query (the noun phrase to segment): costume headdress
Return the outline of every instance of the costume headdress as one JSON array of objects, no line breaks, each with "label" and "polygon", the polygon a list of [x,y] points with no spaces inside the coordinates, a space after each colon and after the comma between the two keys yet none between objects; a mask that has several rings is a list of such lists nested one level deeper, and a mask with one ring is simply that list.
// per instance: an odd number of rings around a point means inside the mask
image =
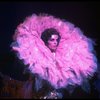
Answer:
[{"label": "costume headdress", "polygon": [[[19,59],[23,59],[25,65],[29,64],[28,68],[33,74],[37,74],[43,79],[48,81],[53,87],[57,89],[66,87],[70,85],[74,85],[73,86],[77,85],[81,86],[84,82],[84,80],[88,80],[87,79],[92,77],[95,72],[97,68],[97,64],[96,57],[92,52],[94,50],[93,47],[93,43],[92,39],[86,37],[83,33],[79,28],[74,26],[75,25],[69,22],[65,21],[50,15],[37,15],[33,14],[33,15],[26,18],[17,28],[15,32],[14,38],[14,42],[12,44],[12,49],[18,52],[19,58]],[[41,33],[48,28],[54,28],[60,33],[61,39],[59,45],[55,54],[55,59],[54,57],[49,49],[44,43],[40,37],[41,37]]]}]

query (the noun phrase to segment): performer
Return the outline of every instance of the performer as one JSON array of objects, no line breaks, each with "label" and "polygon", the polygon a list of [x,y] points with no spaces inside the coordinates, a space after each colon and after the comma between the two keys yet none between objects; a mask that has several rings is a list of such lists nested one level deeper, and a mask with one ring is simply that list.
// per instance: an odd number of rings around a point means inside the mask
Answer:
[{"label": "performer", "polygon": [[22,59],[24,64],[29,66],[27,66],[27,68],[33,76],[34,78],[34,86],[33,90],[37,93],[43,89],[45,91],[40,98],[54,98],[54,99],[63,97],[63,93],[62,90],[65,89],[71,93],[75,90],[75,88],[79,86],[84,90],[87,92],[90,90],[89,84],[88,80],[92,78],[97,69],[97,61],[96,56],[91,52],[94,50],[93,46],[93,42],[91,38],[86,37],[80,29],[73,24],[67,21],[66,22],[62,20],[51,15],[46,14],[42,14],[38,15],[34,14],[25,19],[17,28],[13,37],[14,42],[13,42],[11,46],[14,51],[17,51],[17,55],[19,59]]}]

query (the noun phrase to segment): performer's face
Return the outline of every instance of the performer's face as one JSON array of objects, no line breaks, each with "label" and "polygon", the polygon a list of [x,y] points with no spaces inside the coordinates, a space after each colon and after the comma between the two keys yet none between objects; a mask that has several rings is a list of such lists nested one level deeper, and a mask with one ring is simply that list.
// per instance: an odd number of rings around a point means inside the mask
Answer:
[{"label": "performer's face", "polygon": [[51,35],[50,39],[48,40],[48,44],[47,45],[49,49],[53,52],[55,52],[57,48],[58,44],[58,35]]}]

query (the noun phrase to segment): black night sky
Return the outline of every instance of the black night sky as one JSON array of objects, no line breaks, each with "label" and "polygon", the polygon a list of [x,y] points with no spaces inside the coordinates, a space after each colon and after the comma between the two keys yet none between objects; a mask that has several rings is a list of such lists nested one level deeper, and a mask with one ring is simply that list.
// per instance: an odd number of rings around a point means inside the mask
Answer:
[{"label": "black night sky", "polygon": [[[49,2],[51,1],[45,2],[47,1],[41,1],[35,2],[37,1],[31,2],[33,1],[28,2],[28,1],[19,2],[15,1],[17,2],[12,1],[14,2],[0,2],[0,69],[2,73],[8,74],[11,76],[15,75],[15,72],[17,76],[17,71],[19,71],[21,68],[21,64],[17,66],[17,69],[14,64],[16,59],[15,55],[12,52],[10,46],[10,45],[13,40],[12,41],[12,36],[18,24],[20,24],[25,18],[26,17],[34,13],[37,14],[42,13],[46,13],[57,17],[58,18],[65,19],[67,22],[67,20],[72,23],[74,24],[82,30],[86,36],[87,36],[94,39],[96,43],[95,48],[96,54],[98,59],[100,59],[100,55],[99,51],[100,47],[99,37],[100,31],[99,27],[100,21],[100,2],[90,1],[86,2],[86,1],[79,2],[79,1],[59,1],[52,2],[54,1]],[[18,76],[20,76],[20,72],[19,74]],[[15,69],[16,71],[14,71]]]}]

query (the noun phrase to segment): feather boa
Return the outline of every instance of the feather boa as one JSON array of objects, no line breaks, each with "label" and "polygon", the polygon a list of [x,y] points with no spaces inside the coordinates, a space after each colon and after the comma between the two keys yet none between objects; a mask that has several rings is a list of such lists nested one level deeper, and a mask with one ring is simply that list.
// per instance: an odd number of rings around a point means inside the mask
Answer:
[{"label": "feather boa", "polygon": [[[97,67],[96,56],[92,53],[93,49],[93,41],[89,38],[86,37],[79,28],[74,26],[75,25],[69,22],[65,21],[50,15],[37,15],[33,14],[25,19],[17,28],[14,35],[14,41],[12,44],[12,49],[18,52],[19,56],[18,55],[19,59],[23,59],[25,65],[29,64],[28,68],[34,75],[35,73],[37,74],[43,79],[47,80],[56,89],[65,87],[69,85],[79,85],[81,86],[85,78],[86,79],[91,78],[96,71]],[[45,45],[41,38],[41,33],[48,28],[53,28],[57,29],[61,36],[61,39],[59,45],[55,54],[51,53],[51,52]]]}]

